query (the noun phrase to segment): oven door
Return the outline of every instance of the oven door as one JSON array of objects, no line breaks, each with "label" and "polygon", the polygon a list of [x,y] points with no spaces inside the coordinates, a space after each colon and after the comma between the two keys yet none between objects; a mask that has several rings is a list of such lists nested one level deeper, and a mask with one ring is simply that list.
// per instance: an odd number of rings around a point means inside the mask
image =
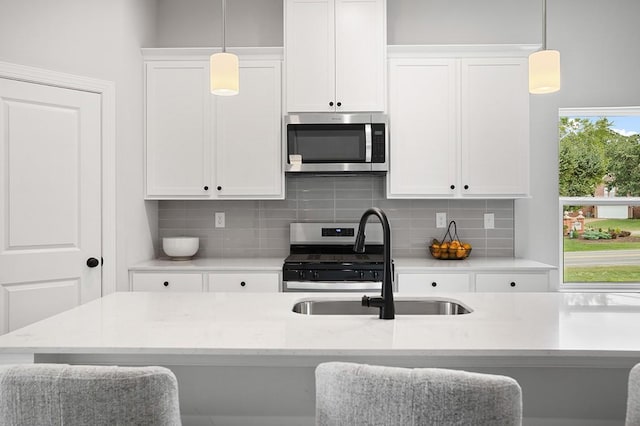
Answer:
[{"label": "oven door", "polygon": [[382,289],[382,282],[378,281],[320,281],[316,282],[312,281],[283,281],[283,292],[357,292],[368,291],[380,293]]}]

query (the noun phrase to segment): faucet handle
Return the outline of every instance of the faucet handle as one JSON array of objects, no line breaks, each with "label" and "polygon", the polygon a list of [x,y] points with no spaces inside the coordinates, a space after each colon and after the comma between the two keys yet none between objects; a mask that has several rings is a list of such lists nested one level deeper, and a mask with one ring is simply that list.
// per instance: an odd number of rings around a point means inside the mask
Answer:
[{"label": "faucet handle", "polygon": [[361,301],[361,306],[369,307],[370,305],[370,297],[366,295],[363,295]]}]

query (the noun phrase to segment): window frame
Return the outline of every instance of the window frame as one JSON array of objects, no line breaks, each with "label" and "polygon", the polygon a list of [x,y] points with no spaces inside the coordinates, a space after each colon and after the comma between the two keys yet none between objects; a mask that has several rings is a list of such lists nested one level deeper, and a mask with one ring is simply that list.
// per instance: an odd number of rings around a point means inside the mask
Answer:
[{"label": "window frame", "polygon": [[[640,280],[637,282],[621,283],[607,282],[585,282],[577,283],[573,282],[569,283],[564,282],[564,239],[562,235],[564,210],[564,205],[593,205],[596,200],[598,205],[640,205],[640,197],[616,197],[612,198],[580,197],[561,197],[558,192],[559,203],[558,208],[559,228],[561,237],[559,239],[559,291],[604,292],[636,292],[640,290]],[[619,116],[636,116],[640,117],[640,106],[635,107],[594,107],[572,108],[559,108],[558,117],[596,117]],[[559,138],[558,140],[558,150],[559,148]]]}]

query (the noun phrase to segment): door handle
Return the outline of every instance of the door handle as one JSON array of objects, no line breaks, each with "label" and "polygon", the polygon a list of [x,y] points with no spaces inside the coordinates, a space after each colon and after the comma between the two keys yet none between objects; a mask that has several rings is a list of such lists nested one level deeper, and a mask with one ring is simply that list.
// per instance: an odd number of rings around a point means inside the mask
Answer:
[{"label": "door handle", "polygon": [[100,263],[101,262],[97,259],[93,257],[87,258],[86,265],[91,268],[97,267]]}]

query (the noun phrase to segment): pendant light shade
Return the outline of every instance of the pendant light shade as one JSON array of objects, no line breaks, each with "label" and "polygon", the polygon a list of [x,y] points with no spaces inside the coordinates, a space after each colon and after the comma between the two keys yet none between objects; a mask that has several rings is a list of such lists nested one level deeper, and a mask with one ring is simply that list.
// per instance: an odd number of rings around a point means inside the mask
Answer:
[{"label": "pendant light shade", "polygon": [[221,96],[230,96],[239,94],[239,63],[237,55],[224,52],[215,54],[210,57],[210,79],[211,93]]},{"label": "pendant light shade", "polygon": [[529,92],[533,94],[546,94],[556,92],[560,90],[561,81],[560,72],[560,54],[558,50],[546,50],[546,0],[543,0],[543,10],[542,29],[543,37],[542,50],[532,53],[529,57]]},{"label": "pendant light shade", "polygon": [[560,89],[560,53],[556,50],[542,50],[532,53],[529,57],[529,92],[533,94],[544,94],[556,92]]},{"label": "pendant light shade", "polygon": [[223,30],[223,40],[222,53],[213,54],[210,58],[210,89],[212,94],[222,96],[231,96],[239,94],[239,61],[236,55],[226,52],[226,0],[222,0]]}]

